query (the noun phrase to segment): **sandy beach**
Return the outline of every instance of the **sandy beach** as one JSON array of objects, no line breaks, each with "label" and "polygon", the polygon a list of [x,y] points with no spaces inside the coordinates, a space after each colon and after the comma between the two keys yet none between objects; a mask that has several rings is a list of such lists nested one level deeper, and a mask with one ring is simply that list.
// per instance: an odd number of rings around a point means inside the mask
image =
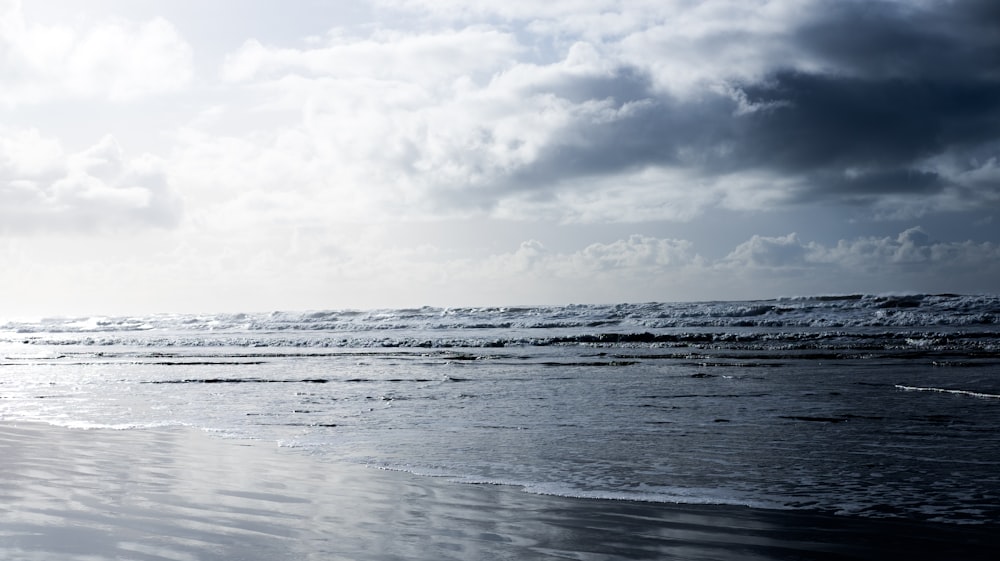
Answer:
[{"label": "sandy beach", "polygon": [[0,485],[0,558],[23,560],[127,560],[424,559],[741,559],[993,559],[999,550],[996,528],[877,520],[733,507],[671,505],[540,496],[501,486],[470,485],[334,462],[267,443],[223,440],[198,431],[178,428],[116,431],[67,429],[44,425],[0,424],[0,453],[4,476]]}]

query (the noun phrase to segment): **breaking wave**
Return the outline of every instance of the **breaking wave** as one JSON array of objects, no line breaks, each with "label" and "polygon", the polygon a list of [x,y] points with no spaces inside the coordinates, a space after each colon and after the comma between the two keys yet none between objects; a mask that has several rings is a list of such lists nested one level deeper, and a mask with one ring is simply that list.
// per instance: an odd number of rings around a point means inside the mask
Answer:
[{"label": "breaking wave", "polygon": [[1000,357],[1000,295],[853,295],[798,297],[761,301],[459,308],[429,307],[387,310],[346,310],[221,314],[167,314],[127,317],[92,316],[0,322],[0,342],[55,346],[69,346],[150,348],[206,347],[335,349],[358,348],[485,348],[557,346],[632,347],[680,347],[805,352],[814,351],[827,358],[842,349],[854,352],[897,350],[911,355],[922,352],[935,361],[933,353],[943,351],[970,351],[980,358]]}]

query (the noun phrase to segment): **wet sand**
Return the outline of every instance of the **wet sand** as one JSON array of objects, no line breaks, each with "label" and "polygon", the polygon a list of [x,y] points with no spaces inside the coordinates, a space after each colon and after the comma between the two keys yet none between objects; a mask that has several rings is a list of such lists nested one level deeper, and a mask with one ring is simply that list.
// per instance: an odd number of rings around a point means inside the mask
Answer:
[{"label": "wet sand", "polygon": [[20,560],[320,560],[684,559],[689,560],[834,559],[984,560],[1000,558],[1000,521],[994,526],[958,526],[923,522],[889,521],[737,507],[672,505],[578,499],[532,495],[511,487],[457,484],[442,480],[343,464],[268,444],[217,439],[198,431],[177,428],[121,431],[68,429],[32,424],[0,424],[0,558]]}]

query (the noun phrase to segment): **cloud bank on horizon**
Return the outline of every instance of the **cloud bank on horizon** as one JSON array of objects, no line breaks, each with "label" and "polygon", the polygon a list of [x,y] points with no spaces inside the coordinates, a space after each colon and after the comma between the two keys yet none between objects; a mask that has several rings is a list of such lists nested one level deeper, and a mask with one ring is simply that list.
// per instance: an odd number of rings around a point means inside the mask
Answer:
[{"label": "cloud bank on horizon", "polygon": [[1000,4],[987,0],[555,1],[486,3],[455,0],[379,0],[279,7],[268,1],[219,2],[210,13],[193,1],[178,1],[160,12],[122,0],[87,3],[3,0],[0,4],[0,113],[0,255],[8,265],[0,275],[6,308],[19,312],[257,309],[761,298],[792,294],[905,291],[988,292],[1000,281],[1000,60]]}]

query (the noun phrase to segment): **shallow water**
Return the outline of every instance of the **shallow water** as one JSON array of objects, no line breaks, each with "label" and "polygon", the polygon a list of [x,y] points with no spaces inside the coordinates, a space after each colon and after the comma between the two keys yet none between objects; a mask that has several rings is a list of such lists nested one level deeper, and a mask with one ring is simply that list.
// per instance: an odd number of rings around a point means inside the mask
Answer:
[{"label": "shallow water", "polygon": [[78,430],[21,423],[0,425],[0,455],[4,460],[4,477],[0,482],[0,557],[5,559],[91,561],[98,559],[132,559],[149,561],[315,559],[392,561],[405,560],[591,559],[596,560],[669,559],[725,561],[796,559],[961,559],[969,561],[995,559],[997,537],[990,527],[875,520],[734,507],[590,500],[528,494],[507,486],[454,484],[437,479],[369,469],[324,458],[314,458],[262,442],[220,441],[192,429]]},{"label": "shallow water", "polygon": [[265,440],[318,457],[470,482],[517,485],[532,493],[676,503],[731,504],[973,524],[1000,521],[1000,303],[997,297],[913,296],[894,298],[861,296],[761,302],[463,310],[418,309],[397,311],[125,318],[74,318],[8,323],[2,346],[0,417],[77,427],[193,426],[221,437]]}]

